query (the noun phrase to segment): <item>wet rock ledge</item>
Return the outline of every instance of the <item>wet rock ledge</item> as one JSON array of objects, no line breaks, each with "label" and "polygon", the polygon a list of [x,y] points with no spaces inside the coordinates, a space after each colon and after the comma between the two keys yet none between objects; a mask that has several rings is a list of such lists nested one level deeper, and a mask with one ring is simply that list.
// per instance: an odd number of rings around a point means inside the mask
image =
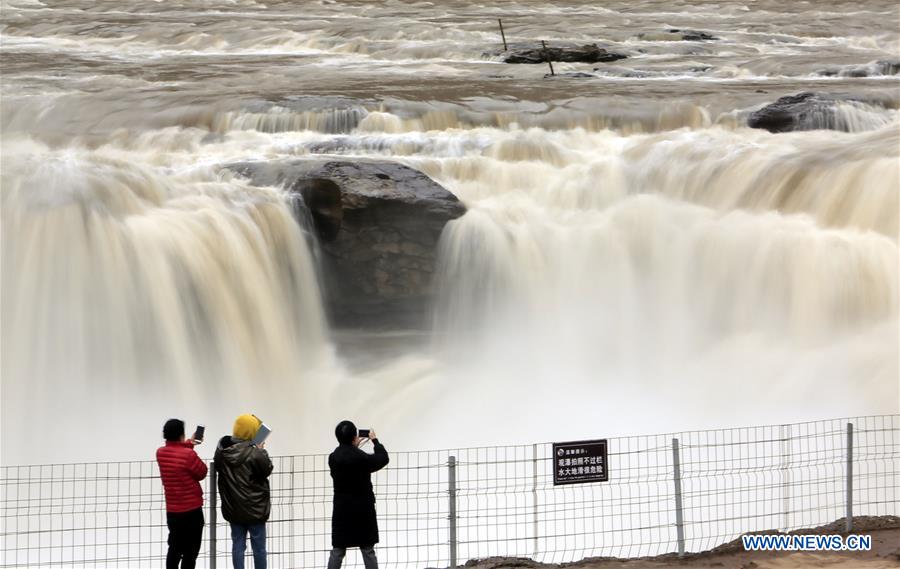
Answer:
[{"label": "wet rock ledge", "polygon": [[519,42],[510,44],[508,52],[501,49],[484,52],[482,56],[491,57],[502,57],[502,62],[510,64],[536,64],[545,63],[549,60],[553,62],[592,63],[610,62],[627,58],[624,54],[610,52],[596,44],[579,45],[567,42],[548,42],[545,49],[540,43]]},{"label": "wet rock ledge", "polygon": [[327,311],[333,325],[343,328],[420,328],[425,325],[427,309],[430,305],[438,239],[446,223],[463,215],[466,209],[456,196],[419,171],[395,162],[357,159],[314,158],[284,161],[230,163],[227,168],[251,180],[252,184],[282,186],[294,197],[295,212],[302,221],[312,227],[318,239],[323,290]]},{"label": "wet rock ledge", "polygon": [[[798,94],[785,96],[749,114],[747,118],[747,125],[752,128],[764,129],[774,133],[822,129],[845,131],[855,131],[878,127],[889,122],[890,118],[884,114],[885,110],[884,104],[880,101],[844,94],[804,92]],[[846,108],[851,107],[857,111],[857,117],[848,116],[839,110],[842,105]]]}]

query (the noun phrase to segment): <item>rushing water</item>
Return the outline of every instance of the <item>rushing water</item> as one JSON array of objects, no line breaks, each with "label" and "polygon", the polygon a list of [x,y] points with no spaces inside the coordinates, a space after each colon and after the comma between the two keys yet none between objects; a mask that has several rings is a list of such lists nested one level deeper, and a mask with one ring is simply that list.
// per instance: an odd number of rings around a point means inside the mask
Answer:
[{"label": "rushing water", "polygon": [[[174,414],[224,432],[238,413],[253,409],[277,430],[271,446],[278,453],[328,449],[332,424],[346,416],[376,427],[394,447],[440,446],[558,439],[898,411],[900,404],[898,345],[898,211],[900,207],[900,81],[883,62],[900,58],[899,14],[894,2],[726,2],[489,3],[174,1],[2,1],[2,462],[13,463],[149,457],[163,420]],[[369,333],[329,330],[323,315],[312,242],[294,219],[281,189],[256,187],[222,169],[228,161],[301,156],[323,149],[340,155],[389,157],[420,169],[461,197],[470,211],[447,227],[442,238],[433,331]],[[780,96],[806,90],[852,94],[872,102],[841,104],[831,120],[842,129],[775,134],[743,127],[747,112]],[[496,18],[502,17],[509,41],[558,40],[597,43],[630,57],[610,64],[556,64],[556,72],[585,71],[594,77],[544,79],[544,66],[506,65],[481,53],[500,47]],[[669,28],[705,30],[721,39],[702,42],[670,41]]]}]

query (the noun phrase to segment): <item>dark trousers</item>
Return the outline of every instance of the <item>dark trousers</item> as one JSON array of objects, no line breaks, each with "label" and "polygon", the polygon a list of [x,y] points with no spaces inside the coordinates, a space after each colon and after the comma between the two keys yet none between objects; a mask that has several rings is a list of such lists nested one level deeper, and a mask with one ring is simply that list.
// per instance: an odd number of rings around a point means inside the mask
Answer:
[{"label": "dark trousers", "polygon": [[166,559],[166,569],[178,569],[181,562],[181,569],[194,569],[197,557],[200,550],[204,524],[205,523],[202,508],[180,513],[167,513],[167,523],[169,531],[168,542],[168,551]]},{"label": "dark trousers", "polygon": [[[374,546],[364,546],[360,548],[365,569],[378,569],[377,557],[375,553]],[[328,569],[341,569],[346,552],[346,548],[333,547],[328,560]]]}]

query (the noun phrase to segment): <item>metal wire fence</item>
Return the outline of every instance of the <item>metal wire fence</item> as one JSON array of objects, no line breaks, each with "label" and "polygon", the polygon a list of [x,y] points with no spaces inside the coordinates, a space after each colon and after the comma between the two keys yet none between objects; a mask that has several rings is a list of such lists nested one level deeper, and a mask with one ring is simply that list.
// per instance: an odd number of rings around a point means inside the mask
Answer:
[{"label": "metal wire fence", "polygon": [[[769,426],[701,431],[608,439],[609,482],[554,486],[550,444],[391,453],[391,465],[374,476],[381,540],[376,552],[383,567],[450,567],[468,559],[492,556],[522,556],[556,564],[593,556],[631,557],[707,550],[748,532],[772,529],[791,530],[821,525],[849,515],[900,515],[900,414]],[[1,567],[161,567],[165,565],[166,542],[165,505],[155,461],[2,467]],[[267,526],[270,568],[324,566],[330,546],[331,485],[326,455],[273,457],[271,518]],[[198,567],[230,566],[230,533],[227,525],[210,506],[214,486],[205,480],[207,525]],[[345,565],[361,566],[359,555],[349,553]]]}]

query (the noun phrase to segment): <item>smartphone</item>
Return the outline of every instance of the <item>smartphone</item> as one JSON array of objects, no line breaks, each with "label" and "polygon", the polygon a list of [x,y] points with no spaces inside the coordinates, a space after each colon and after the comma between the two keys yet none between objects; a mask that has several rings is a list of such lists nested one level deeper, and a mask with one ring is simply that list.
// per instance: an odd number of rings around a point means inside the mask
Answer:
[{"label": "smartphone", "polygon": [[202,441],[204,437],[205,430],[205,426],[203,425],[198,425],[193,435],[192,439],[196,441]]},{"label": "smartphone", "polygon": [[358,436],[361,438],[369,438],[370,433],[370,429],[359,429],[358,432]]}]

